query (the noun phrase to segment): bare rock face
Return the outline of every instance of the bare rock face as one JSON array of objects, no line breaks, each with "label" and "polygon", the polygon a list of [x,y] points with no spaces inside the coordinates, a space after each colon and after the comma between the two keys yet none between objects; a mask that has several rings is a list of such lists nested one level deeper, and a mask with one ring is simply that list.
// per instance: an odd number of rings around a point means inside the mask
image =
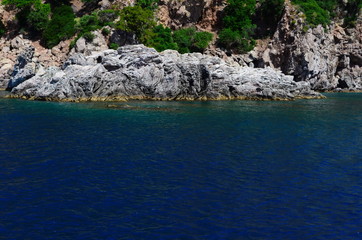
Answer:
[{"label": "bare rock face", "polygon": [[102,51],[108,49],[107,39],[103,36],[100,30],[96,30],[98,31],[93,31],[92,33],[94,37],[92,40],[87,40],[83,37],[82,37],[77,40],[75,45],[73,49],[71,50],[70,55],[74,54],[75,53],[83,53],[83,54],[88,56],[100,51]]},{"label": "bare rock face", "polygon": [[283,100],[299,98],[318,98],[323,96],[311,90],[308,82],[294,82],[292,76],[287,76],[270,68],[260,69],[235,67],[216,57],[212,57],[198,53],[182,55],[175,51],[170,50],[159,53],[155,50],[141,45],[131,45],[122,47],[117,50],[107,50],[91,56],[86,56],[78,53],[69,58],[64,64],[62,68],[50,68],[45,71],[40,71],[33,77],[25,81],[11,90],[13,96],[31,99],[67,101],[92,100],[117,100],[140,99],[170,100],[243,99],[268,99]]},{"label": "bare rock face", "polygon": [[33,41],[26,39],[21,35],[19,35],[9,40],[5,38],[0,38],[0,88],[6,88],[9,82],[13,75],[13,70],[17,60],[17,56],[18,56],[29,50],[29,48],[34,49],[32,58],[32,62],[37,65],[41,64],[41,65],[45,67],[54,66],[58,66],[67,59],[67,57],[69,50],[69,46],[70,40],[64,41],[59,43],[58,45],[51,49],[47,49],[40,45],[39,41]]},{"label": "bare rock face", "polygon": [[303,20],[298,14],[295,8],[287,0],[284,15],[272,39],[265,47],[259,46],[252,51],[249,55],[249,62],[253,62],[256,67],[262,67],[269,66],[276,69],[280,69],[283,73],[294,76],[296,81],[307,81],[311,83],[312,88],[319,91],[350,90],[355,91],[362,90],[362,29],[361,18],[357,23],[356,29],[343,29],[337,22],[325,30],[322,26],[318,26],[305,32],[301,28]]},{"label": "bare rock face", "polygon": [[226,5],[226,0],[202,0],[198,1],[192,0],[161,0],[159,4],[158,18],[161,23],[174,29],[178,29],[184,27],[196,26],[202,29],[210,31],[214,31],[220,23],[220,15],[222,10]]},{"label": "bare rock face", "polygon": [[138,44],[137,38],[135,34],[121,30],[117,29],[119,30],[113,30],[110,36],[109,41],[111,43],[117,44],[119,46],[129,45],[133,45]]},{"label": "bare rock face", "polygon": [[13,70],[12,75],[7,87],[9,90],[17,86],[23,82],[29,79],[35,75],[37,66],[32,61],[35,49],[33,48],[35,47],[28,47],[18,56]]}]

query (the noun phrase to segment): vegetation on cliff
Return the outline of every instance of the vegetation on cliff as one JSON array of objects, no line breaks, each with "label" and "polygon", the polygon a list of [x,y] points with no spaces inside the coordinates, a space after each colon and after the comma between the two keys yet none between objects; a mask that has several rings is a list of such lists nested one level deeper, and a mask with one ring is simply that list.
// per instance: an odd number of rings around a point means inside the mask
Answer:
[{"label": "vegetation on cliff", "polygon": [[6,30],[5,26],[1,20],[0,21],[0,37],[4,35],[6,31]]},{"label": "vegetation on cliff", "polygon": [[252,35],[256,27],[256,25],[252,23],[252,16],[254,15],[256,8],[256,0],[228,0],[228,4],[224,11],[225,11],[225,16],[223,20],[224,29],[220,31],[219,38],[219,44],[224,47],[230,49],[236,49],[240,52],[245,52],[250,50],[254,47],[255,43],[254,38],[253,40]]},{"label": "vegetation on cliff", "polygon": [[320,24],[324,26],[324,27],[330,23],[332,19],[339,15],[339,17],[344,17],[344,23],[345,27],[354,27],[357,17],[362,5],[362,0],[350,0],[346,2],[342,1],[334,0],[292,0],[292,3],[298,5],[300,9],[305,15],[309,27],[314,27]]},{"label": "vegetation on cliff", "polygon": [[[1,4],[10,5],[19,9],[16,17],[21,28],[28,32],[30,37],[41,39],[44,46],[51,48],[63,40],[76,36],[75,40],[83,36],[88,41],[92,41],[94,36],[91,32],[98,29],[103,29],[102,34],[107,35],[111,33],[109,29],[113,28],[136,34],[137,41],[160,51],[167,49],[174,49],[182,53],[193,52],[203,52],[214,38],[211,33],[199,31],[195,27],[175,30],[173,31],[169,28],[158,24],[155,15],[160,0],[137,0],[135,5],[122,8],[113,5],[111,9],[101,10],[96,10],[87,14],[83,13],[77,13],[81,16],[75,16],[69,0],[50,0],[46,1],[36,0],[3,0]],[[217,44],[221,47],[235,52],[242,53],[249,51],[255,46],[255,39],[264,38],[273,35],[282,15],[284,7],[284,0],[226,0],[227,5],[223,11],[221,20],[222,24],[217,37]],[[328,25],[334,17],[344,17],[345,27],[353,27],[362,5],[362,0],[350,0],[346,3],[338,0],[291,0],[304,14],[306,21],[305,28],[314,27],[320,24],[324,26]],[[6,32],[4,24],[0,21],[0,36]],[[87,3],[94,0],[82,0]],[[112,28],[103,28],[108,25]],[[113,44],[113,48],[118,47]]]},{"label": "vegetation on cliff", "polygon": [[198,52],[203,52],[204,50],[209,44],[212,39],[212,34],[207,32],[197,31],[196,28],[186,28],[173,31],[169,28],[158,24],[157,26],[153,8],[155,1],[147,1],[148,5],[143,1],[144,4],[137,4],[134,6],[130,6],[123,8],[120,12],[120,19],[117,24],[116,28],[125,31],[134,33],[139,41],[147,46],[154,47],[156,50],[161,51],[168,49],[172,49],[177,50],[181,53]]}]

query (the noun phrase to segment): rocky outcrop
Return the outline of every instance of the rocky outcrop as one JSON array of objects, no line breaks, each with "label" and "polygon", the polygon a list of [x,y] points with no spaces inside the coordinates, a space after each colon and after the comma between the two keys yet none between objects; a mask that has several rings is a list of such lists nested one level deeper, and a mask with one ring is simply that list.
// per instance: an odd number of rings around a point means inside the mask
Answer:
[{"label": "rocky outcrop", "polygon": [[[336,21],[325,29],[319,25],[313,29],[306,30],[304,17],[290,2],[286,0],[284,13],[275,33],[271,39],[261,40],[254,50],[244,55],[237,55],[219,48],[213,43],[205,52],[206,54],[220,57],[230,65],[234,63],[255,68],[272,68],[285,74],[294,76],[294,81],[301,82],[308,82],[315,91],[362,91],[362,19],[359,17],[355,28],[343,28],[343,22]],[[114,46],[121,46],[129,44],[138,44],[135,35],[119,30],[110,29],[110,35],[105,37],[99,31],[93,32],[96,38],[88,42],[83,38],[78,39],[72,51],[69,46],[72,39],[62,42],[50,50],[42,47],[39,41],[31,41],[24,35],[20,34],[17,28],[12,29],[17,29],[0,39],[0,88],[6,88],[11,80],[10,88],[14,87],[13,83],[19,83],[32,76],[37,69],[46,68],[50,66],[60,66],[71,54],[80,53],[90,57],[96,55],[100,51],[107,49],[110,44]],[[173,29],[195,26],[199,29],[213,32],[216,40],[216,35],[219,30],[222,17],[222,11],[226,4],[226,0],[160,0],[157,15],[159,22]],[[76,13],[88,13],[85,5],[91,4],[92,9],[97,6],[102,10],[110,7],[119,8],[135,4],[135,0],[104,0],[85,4],[82,0],[71,0],[73,8]],[[26,70],[28,74],[25,78],[20,77],[14,68],[18,56],[29,47],[34,47],[35,49],[31,67]],[[6,10],[0,4],[0,17],[6,25],[15,24],[14,15],[14,10]]]},{"label": "rocky outcrop", "polygon": [[220,26],[221,15],[223,9],[226,5],[226,0],[202,0],[198,1],[192,0],[161,0],[159,3],[159,8],[157,16],[160,22],[160,23],[173,29],[178,29],[182,27],[188,27],[195,26],[201,29],[207,30],[212,32],[217,30]]},{"label": "rocky outcrop", "polygon": [[32,62],[36,65],[41,65],[45,67],[54,66],[58,66],[67,59],[67,56],[69,52],[69,48],[70,40],[64,41],[60,43],[52,49],[47,49],[40,45],[39,41],[33,41],[26,39],[21,34],[9,40],[5,38],[0,38],[0,88],[6,88],[10,79],[17,73],[13,73],[14,68],[17,61],[18,56],[28,51],[29,48],[33,48],[34,50],[32,58]]},{"label": "rocky outcrop", "polygon": [[320,25],[313,29],[307,30],[303,29],[304,23],[303,15],[300,15],[295,7],[286,0],[285,12],[272,39],[264,46],[260,44],[250,53],[244,59],[247,64],[251,63],[256,67],[263,67],[268,66],[282,71],[283,73],[294,76],[296,81],[306,81],[310,82],[313,89],[320,91],[337,91],[344,90],[357,91],[362,90],[362,22],[360,17],[357,26],[351,29],[345,29],[341,27],[341,23],[336,22],[325,29]]},{"label": "rocky outcrop", "polygon": [[71,49],[70,54],[71,55],[75,53],[81,53],[87,56],[88,56],[100,51],[107,50],[108,48],[108,39],[102,34],[100,30],[96,30],[98,31],[94,31],[90,34],[93,34],[93,39],[89,40],[88,40],[83,37],[79,38],[76,42],[74,48]]},{"label": "rocky outcrop", "polygon": [[12,75],[7,87],[8,90],[12,89],[20,84],[34,76],[37,70],[37,66],[32,60],[34,53],[34,47],[27,47],[17,58]]},{"label": "rocky outcrop", "polygon": [[268,68],[264,69],[244,68],[228,64],[219,58],[203,55],[199,53],[181,55],[175,51],[170,50],[160,53],[151,48],[147,48],[142,45],[133,45],[119,48],[118,50],[107,50],[91,56],[85,56],[81,54],[76,54],[68,59],[61,68],[50,68],[39,73],[12,89],[11,93],[16,97],[21,97],[29,99],[69,101],[88,100],[117,100],[140,99],[169,100],[244,99],[276,99],[314,98],[323,97],[318,93],[311,91],[308,82],[294,82],[292,76],[288,76]]}]

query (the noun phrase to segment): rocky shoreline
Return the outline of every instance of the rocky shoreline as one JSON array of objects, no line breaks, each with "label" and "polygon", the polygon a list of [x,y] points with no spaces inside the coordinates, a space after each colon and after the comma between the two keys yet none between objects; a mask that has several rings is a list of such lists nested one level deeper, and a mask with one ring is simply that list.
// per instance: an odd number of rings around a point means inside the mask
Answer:
[{"label": "rocky shoreline", "polygon": [[[193,65],[203,66],[207,56],[216,56],[225,61],[220,65],[232,67],[233,71],[222,69],[226,75],[221,81],[211,77],[211,84],[206,90],[199,86],[190,86],[194,83],[186,78],[176,78],[181,82],[173,85],[180,94],[163,94],[156,92],[152,93],[153,88],[158,89],[150,79],[143,81],[132,78],[137,86],[148,90],[141,90],[137,92],[119,90],[120,97],[115,93],[90,93],[86,90],[84,94],[74,94],[71,90],[51,96],[40,94],[40,87],[30,87],[29,83],[38,79],[39,85],[41,81],[50,89],[56,85],[40,79],[46,76],[53,78],[52,73],[64,74],[71,78],[71,69],[79,67],[79,71],[86,71],[98,64],[94,57],[104,55],[111,56],[110,43],[116,43],[119,47],[128,44],[137,44],[134,34],[130,34],[107,27],[109,34],[105,36],[100,29],[92,32],[94,39],[88,42],[84,37],[67,39],[50,49],[45,48],[39,39],[33,39],[27,32],[20,31],[15,17],[17,9],[7,8],[0,4],[0,18],[7,26],[9,30],[0,40],[0,88],[11,90],[15,87],[9,84],[10,78],[17,87],[18,82],[28,82],[28,87],[33,89],[35,93],[30,93],[30,89],[13,90],[12,97],[20,97],[30,99],[45,99],[66,101],[97,99],[149,99],[170,100],[179,99],[294,99],[300,97],[311,97],[299,91],[300,83],[306,88],[319,92],[362,92],[362,16],[360,12],[353,27],[344,27],[342,15],[337,17],[327,26],[320,25],[306,29],[305,17],[291,1],[286,0],[281,18],[271,36],[257,40],[257,45],[252,51],[242,54],[220,48],[215,41],[211,43],[202,56],[190,54],[188,58],[177,53],[161,53],[159,58],[164,59],[174,55],[174,65],[182,65],[184,60],[188,62],[190,58]],[[177,1],[165,0],[160,2],[156,15],[160,23],[173,29],[178,29],[194,26],[199,30],[205,30],[217,36],[220,30],[223,10],[227,1],[211,0],[200,1],[186,0]],[[114,3],[122,7],[135,4],[134,0],[123,1],[119,0],[101,1],[94,6],[98,9],[107,9]],[[267,75],[271,82],[280,82],[280,79],[291,79],[299,86],[291,86],[284,89],[261,80],[261,75]],[[90,11],[83,2],[78,0],[71,3],[74,13],[81,15]],[[74,63],[72,67],[66,69],[63,63],[75,60],[75,56],[86,60],[88,65]],[[252,88],[253,83],[245,81],[249,73],[253,82],[256,78],[260,87]],[[120,69],[112,71],[106,68],[104,72],[116,79],[115,74]],[[157,76],[155,81],[162,81],[160,86],[171,85]],[[192,70],[196,81],[200,85],[199,73]],[[243,81],[231,73],[239,71]],[[214,87],[214,82],[223,85],[219,90]],[[176,68],[180,75],[189,71]],[[162,64],[155,68],[160,69],[168,64]],[[212,72],[216,69],[209,68],[206,72]],[[156,64],[151,61],[144,64]],[[119,87],[115,81],[115,88]],[[148,71],[145,67],[142,71]]]},{"label": "rocky shoreline", "polygon": [[308,82],[295,82],[292,77],[270,68],[257,69],[257,68],[242,67],[228,63],[219,58],[198,53],[186,54],[180,54],[175,51],[169,50],[159,53],[155,50],[141,45],[128,45],[115,50],[106,50],[90,56],[77,53],[72,56],[60,67],[51,67],[44,69],[41,65],[37,65],[32,62],[34,48],[29,48],[19,56],[14,68],[14,73],[9,82],[7,90],[11,93],[10,97],[35,100],[58,101],[116,101],[139,100],[226,100],[241,99],[264,100],[291,100],[301,98],[323,98],[323,95],[312,90]]}]

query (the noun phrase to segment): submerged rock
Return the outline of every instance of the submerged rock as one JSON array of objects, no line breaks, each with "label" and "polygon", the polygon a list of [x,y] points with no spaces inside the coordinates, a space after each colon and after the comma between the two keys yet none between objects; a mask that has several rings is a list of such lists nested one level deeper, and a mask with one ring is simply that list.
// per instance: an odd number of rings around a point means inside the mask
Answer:
[{"label": "submerged rock", "polygon": [[45,71],[38,72],[35,76],[12,88],[11,93],[16,97],[41,100],[73,101],[92,100],[118,100],[141,99],[168,100],[247,99],[264,99],[285,100],[299,98],[318,98],[323,96],[311,90],[309,82],[293,82],[293,77],[285,75],[270,68],[258,69],[230,65],[219,58],[196,53],[190,54],[180,54],[175,51],[169,50],[159,53],[155,50],[141,45],[130,45],[122,47],[117,50],[107,50],[94,55],[88,56],[77,54],[69,58],[64,64],[62,68],[50,68]]}]

